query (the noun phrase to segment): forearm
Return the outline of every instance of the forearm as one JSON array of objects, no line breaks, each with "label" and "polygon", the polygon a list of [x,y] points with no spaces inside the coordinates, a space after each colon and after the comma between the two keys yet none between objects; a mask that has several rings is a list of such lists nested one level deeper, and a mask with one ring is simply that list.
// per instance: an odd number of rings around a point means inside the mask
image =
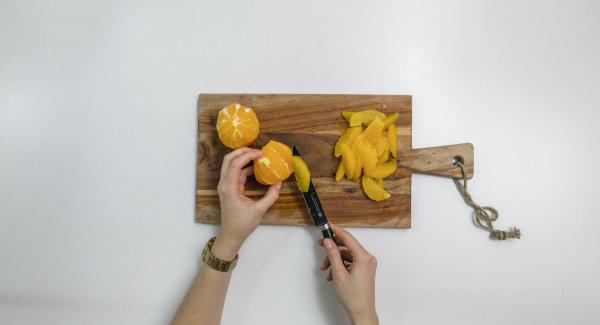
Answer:
[{"label": "forearm", "polygon": [[[203,265],[198,273],[177,312],[173,320],[172,324],[219,324],[231,276],[231,272],[220,272],[213,269],[206,265]],[[225,260],[234,260],[241,243],[218,236],[212,247],[211,252],[216,256]]]}]

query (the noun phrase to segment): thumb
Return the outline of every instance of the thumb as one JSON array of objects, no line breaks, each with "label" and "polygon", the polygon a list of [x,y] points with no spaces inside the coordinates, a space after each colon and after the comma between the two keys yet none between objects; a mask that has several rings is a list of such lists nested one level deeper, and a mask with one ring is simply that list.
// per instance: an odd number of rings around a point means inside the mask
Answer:
[{"label": "thumb", "polygon": [[278,184],[271,185],[268,190],[266,194],[260,199],[256,201],[255,205],[260,211],[265,212],[274,204],[277,199],[278,199],[282,183],[276,183]]},{"label": "thumb", "polygon": [[324,241],[324,247],[329,259],[330,263],[332,266],[332,273],[334,282],[347,274],[347,271],[342,260],[341,255],[335,243],[331,239],[327,238]]}]

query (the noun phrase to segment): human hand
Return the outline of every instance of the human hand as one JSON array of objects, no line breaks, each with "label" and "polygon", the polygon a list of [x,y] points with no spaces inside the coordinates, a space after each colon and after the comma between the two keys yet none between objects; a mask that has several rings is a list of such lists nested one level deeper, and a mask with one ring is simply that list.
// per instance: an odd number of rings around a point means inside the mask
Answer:
[{"label": "human hand", "polygon": [[335,242],[328,238],[319,242],[325,249],[327,255],[321,264],[320,269],[324,272],[331,267],[327,280],[335,283],[336,290],[337,294],[348,313],[353,323],[357,325],[368,324],[378,324],[378,319],[375,307],[375,278],[377,263],[376,258],[363,248],[361,244],[348,232],[344,229],[330,224],[340,244],[338,247]]},{"label": "human hand", "polygon": [[247,177],[253,173],[253,167],[242,168],[251,161],[261,157],[262,153],[258,150],[247,148],[239,148],[225,156],[222,164],[220,180],[217,189],[220,200],[221,210],[221,229],[213,246],[212,251],[216,256],[227,260],[235,258],[237,252],[245,240],[256,228],[269,207],[278,199],[281,183],[270,186],[267,192],[261,199],[254,201],[244,195],[244,187]]}]

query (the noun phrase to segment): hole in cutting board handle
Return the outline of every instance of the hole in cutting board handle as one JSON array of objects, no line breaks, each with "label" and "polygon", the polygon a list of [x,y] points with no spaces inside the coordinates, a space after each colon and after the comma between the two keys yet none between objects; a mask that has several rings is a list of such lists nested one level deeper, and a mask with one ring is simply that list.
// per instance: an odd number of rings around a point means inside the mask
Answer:
[{"label": "hole in cutting board handle", "polygon": [[459,162],[464,165],[464,158],[462,156],[458,155],[456,156],[454,156],[452,160],[452,165],[456,166]]}]

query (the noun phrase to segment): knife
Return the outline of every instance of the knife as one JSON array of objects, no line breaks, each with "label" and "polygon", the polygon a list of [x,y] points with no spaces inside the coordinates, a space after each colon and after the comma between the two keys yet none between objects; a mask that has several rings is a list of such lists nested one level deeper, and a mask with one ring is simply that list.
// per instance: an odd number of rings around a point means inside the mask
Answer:
[{"label": "knife", "polygon": [[[313,184],[312,180],[309,180],[309,187],[307,192],[300,192],[302,194],[309,213],[314,223],[321,231],[324,238],[329,238],[337,243],[337,239],[330,226],[324,210],[319,199],[315,188]],[[301,156],[295,145],[292,145],[292,152],[293,156],[301,157]]]}]

